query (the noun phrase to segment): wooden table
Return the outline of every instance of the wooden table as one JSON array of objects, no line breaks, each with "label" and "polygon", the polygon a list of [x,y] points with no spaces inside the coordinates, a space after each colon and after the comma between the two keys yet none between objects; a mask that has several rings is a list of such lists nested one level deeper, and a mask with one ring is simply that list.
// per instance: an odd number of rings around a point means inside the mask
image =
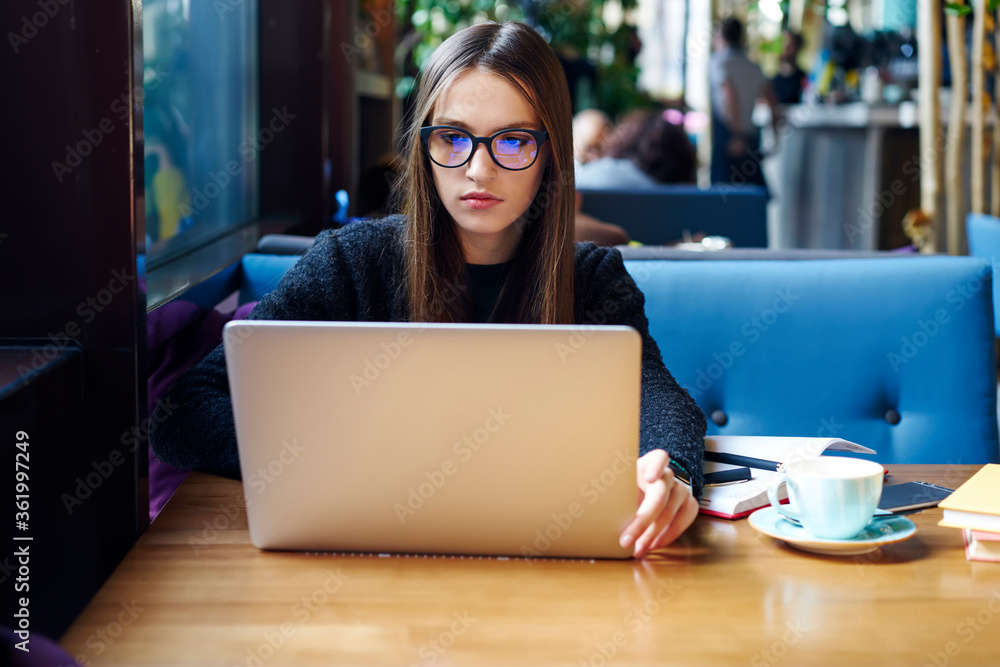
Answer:
[{"label": "wooden table", "polygon": [[[937,527],[940,509],[913,515],[919,531],[913,539],[861,556],[832,557],[807,554],[756,533],[745,520],[734,522],[703,517],[674,545],[643,561],[592,561],[314,554],[259,551],[249,543],[240,483],[193,473],[63,638],[62,647],[93,665],[403,665],[684,665],[1000,665],[1000,564],[966,562],[959,530]],[[979,466],[890,466],[891,483],[919,479],[956,487]]]}]

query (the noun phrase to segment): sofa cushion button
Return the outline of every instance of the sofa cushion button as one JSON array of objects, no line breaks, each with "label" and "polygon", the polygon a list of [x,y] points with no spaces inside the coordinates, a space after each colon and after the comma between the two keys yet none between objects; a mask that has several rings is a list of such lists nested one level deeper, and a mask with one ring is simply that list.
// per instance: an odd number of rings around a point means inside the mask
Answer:
[{"label": "sofa cushion button", "polygon": [[728,417],[724,411],[720,409],[716,409],[711,413],[710,418],[715,425],[720,426],[725,426],[728,421]]},{"label": "sofa cushion button", "polygon": [[901,421],[901,417],[899,412],[895,408],[890,408],[884,413],[884,418],[887,423],[891,425],[897,425]]}]

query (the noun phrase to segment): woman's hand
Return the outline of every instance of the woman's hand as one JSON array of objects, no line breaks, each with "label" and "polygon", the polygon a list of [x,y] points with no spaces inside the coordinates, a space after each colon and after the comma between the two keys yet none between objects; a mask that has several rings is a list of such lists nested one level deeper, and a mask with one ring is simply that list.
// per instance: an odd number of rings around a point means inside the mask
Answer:
[{"label": "woman's hand", "polygon": [[634,543],[634,558],[641,558],[650,551],[669,544],[692,524],[698,512],[698,504],[689,487],[675,479],[673,472],[667,467],[670,459],[664,450],[658,449],[649,452],[637,460],[637,481],[641,499],[636,515],[621,534],[620,543],[625,548]]}]

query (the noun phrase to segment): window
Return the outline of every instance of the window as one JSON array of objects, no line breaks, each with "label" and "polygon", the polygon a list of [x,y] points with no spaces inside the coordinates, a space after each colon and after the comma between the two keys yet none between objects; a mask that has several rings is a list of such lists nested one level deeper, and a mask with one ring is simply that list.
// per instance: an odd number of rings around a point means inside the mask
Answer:
[{"label": "window", "polygon": [[219,238],[255,219],[258,211],[259,153],[261,149],[258,114],[257,37],[257,0],[216,0],[210,3],[187,0],[143,0],[145,196],[147,268],[154,271],[176,257]]}]

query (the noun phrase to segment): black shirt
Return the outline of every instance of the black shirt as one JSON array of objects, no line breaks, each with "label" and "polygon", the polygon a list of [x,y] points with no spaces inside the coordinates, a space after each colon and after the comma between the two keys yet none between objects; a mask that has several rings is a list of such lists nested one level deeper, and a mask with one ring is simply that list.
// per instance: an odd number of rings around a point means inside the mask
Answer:
[{"label": "black shirt", "polygon": [[777,100],[781,104],[799,104],[801,101],[806,73],[796,66],[794,70],[791,74],[785,75],[779,74],[772,79],[772,82]]},{"label": "black shirt", "polygon": [[473,308],[473,321],[477,323],[484,323],[488,321],[493,311],[498,299],[506,274],[511,262],[509,261],[504,263],[487,265],[473,264],[466,264],[468,272]]}]

